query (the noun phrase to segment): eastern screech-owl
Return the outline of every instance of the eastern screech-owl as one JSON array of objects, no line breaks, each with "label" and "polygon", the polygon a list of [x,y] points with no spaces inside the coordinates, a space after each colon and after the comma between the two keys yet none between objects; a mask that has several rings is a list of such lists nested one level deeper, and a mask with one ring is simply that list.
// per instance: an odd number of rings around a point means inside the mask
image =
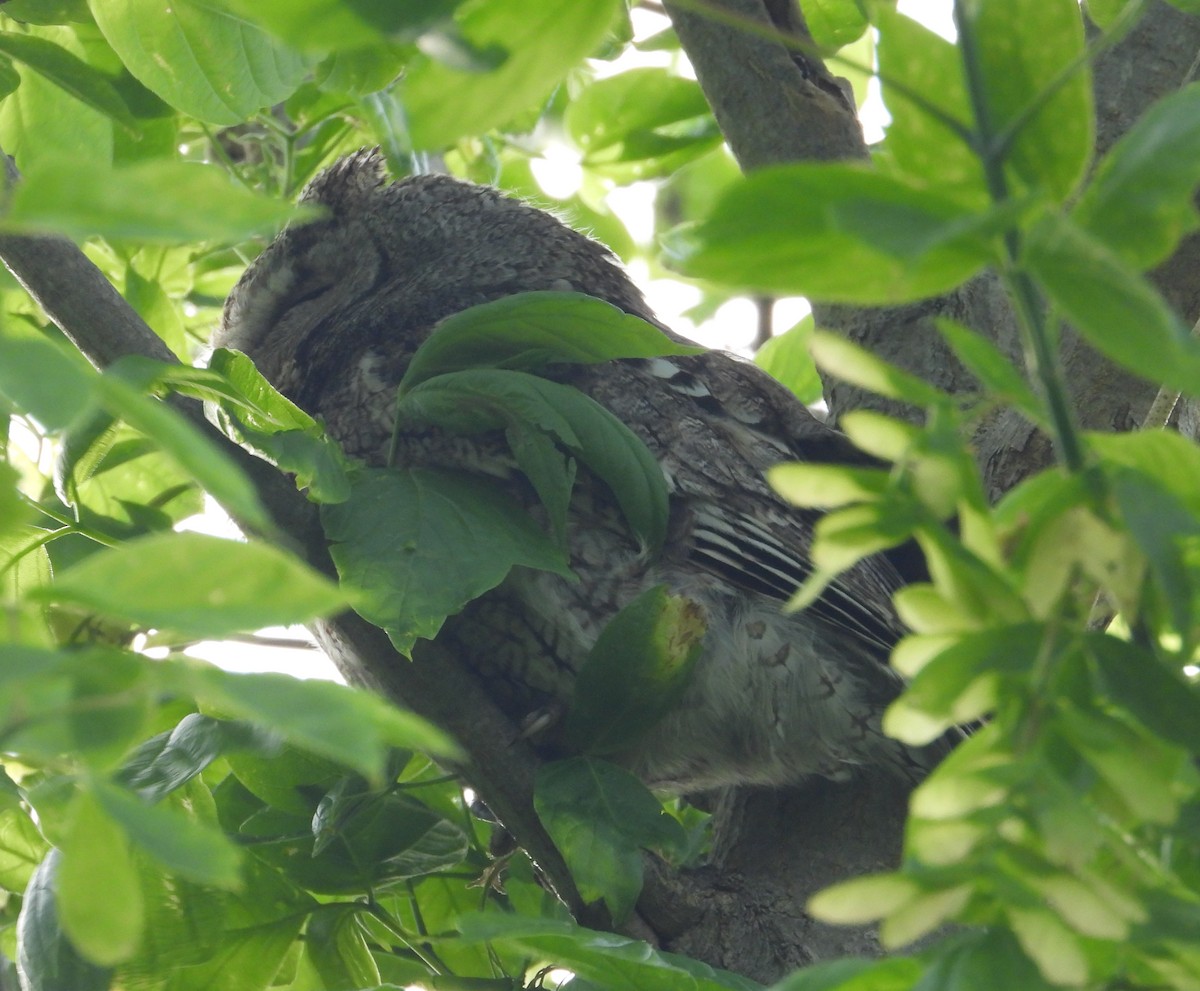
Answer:
[{"label": "eastern screech-owl", "polygon": [[[473,668],[496,699],[517,721],[539,710],[562,712],[571,697],[574,674],[606,621],[640,592],[659,583],[703,606],[708,626],[701,655],[681,702],[627,755],[625,763],[651,785],[685,792],[738,783],[786,784],[814,774],[840,778],[856,765],[884,764],[915,775],[924,759],[881,734],[880,713],[901,687],[885,658],[899,631],[889,600],[900,578],[887,559],[875,558],[847,572],[810,610],[788,615],[780,608],[806,575],[812,519],[784,504],[764,482],[764,470],[783,460],[842,460],[847,444],[776,382],[749,363],[722,352],[560,367],[554,377],[582,390],[622,420],[658,458],[670,492],[669,537],[657,556],[638,544],[604,484],[581,469],[568,520],[571,563],[579,582],[519,568],[500,586],[448,621],[439,639]],[[278,389],[323,422],[349,453],[375,465],[384,464],[393,429],[396,387],[412,354],[438,321],[465,308],[526,290],[578,291],[598,297],[661,327],[641,295],[606,248],[539,210],[487,188],[435,174],[386,183],[379,155],[362,151],[340,161],[311,182],[301,199],[325,207],[326,218],[285,230],[247,270],[227,302],[215,345],[244,350]],[[426,430],[400,437],[399,464],[463,468],[519,483],[504,447],[485,437],[449,436]]]}]

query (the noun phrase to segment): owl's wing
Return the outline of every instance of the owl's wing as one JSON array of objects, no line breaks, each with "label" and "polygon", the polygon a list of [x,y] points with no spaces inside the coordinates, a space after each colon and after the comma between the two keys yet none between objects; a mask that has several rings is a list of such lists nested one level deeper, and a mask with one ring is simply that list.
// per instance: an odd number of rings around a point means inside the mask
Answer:
[{"label": "owl's wing", "polygon": [[[765,471],[784,461],[863,463],[866,459],[847,439],[815,418],[789,391],[752,364],[717,351],[695,356],[619,363],[588,373],[589,382],[580,384],[639,434],[661,461],[681,519],[676,532],[677,548],[695,566],[743,590],[786,602],[812,573],[809,553],[818,512],[790,507],[766,484]],[[810,610],[815,615],[887,653],[903,631],[891,605],[891,594],[905,582],[889,558],[877,556],[864,560],[834,580]]]}]

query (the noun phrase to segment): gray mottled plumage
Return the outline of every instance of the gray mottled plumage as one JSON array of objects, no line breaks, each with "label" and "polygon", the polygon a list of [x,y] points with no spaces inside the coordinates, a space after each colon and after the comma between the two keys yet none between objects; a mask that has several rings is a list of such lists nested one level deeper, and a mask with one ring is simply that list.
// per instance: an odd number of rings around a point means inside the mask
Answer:
[{"label": "gray mottled plumage", "polygon": [[[637,433],[659,459],[671,494],[670,534],[664,552],[652,558],[638,545],[603,485],[582,471],[570,514],[569,537],[578,583],[522,569],[448,623],[440,639],[474,668],[500,703],[518,720],[537,711],[561,711],[571,697],[574,672],[607,619],[638,593],[659,582],[701,604],[709,618],[704,651],[683,701],[625,759],[650,784],[685,791],[737,783],[784,784],[815,774],[843,778],[855,765],[884,764],[915,773],[922,759],[881,735],[881,712],[900,687],[885,658],[899,630],[888,599],[900,579],[886,559],[870,560],[846,574],[812,610],[785,616],[780,607],[806,574],[812,517],[788,507],[764,484],[764,470],[785,460],[842,460],[845,442],[755,366],[721,352],[567,368],[556,377],[589,393]],[[346,158],[311,182],[302,199],[326,207],[328,218],[286,230],[249,269],[230,296],[215,344],[245,350],[280,391],[323,420],[351,454],[381,465],[392,432],[395,388],[412,353],[438,321],[466,307],[527,290],[570,290],[592,294],[657,324],[640,293],[605,248],[541,211],[489,189],[438,175],[386,183],[378,156],[364,152]],[[460,467],[501,477],[513,491],[521,487],[501,444],[426,431],[401,437],[399,462]]]}]

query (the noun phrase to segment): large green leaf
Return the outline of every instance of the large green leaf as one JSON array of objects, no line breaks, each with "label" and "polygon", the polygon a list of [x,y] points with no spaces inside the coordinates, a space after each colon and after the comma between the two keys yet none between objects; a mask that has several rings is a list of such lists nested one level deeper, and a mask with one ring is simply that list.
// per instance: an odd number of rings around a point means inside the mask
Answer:
[{"label": "large green leaf", "polygon": [[700,156],[721,143],[721,135],[698,83],[664,69],[645,66],[595,81],[566,106],[565,123],[576,143],[584,152],[584,164],[594,171],[621,180],[671,174],[684,163]]},{"label": "large green leaf", "polygon": [[1139,269],[1148,269],[1167,257],[1182,237],[1198,225],[1193,196],[1200,181],[1200,82],[1168,96],[1151,107],[1106,155],[1072,213],[1072,218],[1123,260]]},{"label": "large green leaf", "polygon": [[450,17],[463,0],[312,0],[225,0],[228,6],[239,11],[299,48],[319,51],[357,49],[387,40],[411,40]]},{"label": "large green leaf", "polygon": [[309,489],[310,497],[321,502],[337,502],[349,497],[349,487],[345,457],[335,442],[326,438],[319,424],[275,389],[261,374],[245,354],[218,348],[210,359],[209,370],[223,378],[220,382],[183,383],[168,371],[168,379],[179,391],[200,396],[214,403],[218,411],[217,419],[226,435],[268,458],[281,469],[295,475],[298,487]]},{"label": "large green leaf", "polygon": [[439,149],[465,135],[478,134],[499,126],[546,98],[571,68],[596,49],[618,14],[621,5],[613,0],[592,0],[586,4],[570,0],[545,0],[533,7],[525,0],[496,0],[466,5],[459,13],[458,26],[463,37],[476,51],[499,47],[508,53],[499,67],[489,72],[460,71],[427,55],[412,62],[404,80],[402,92],[414,145],[420,149]]},{"label": "large green leaf", "polygon": [[[163,688],[193,697],[204,710],[248,721],[273,731],[294,746],[356,770],[372,781],[380,781],[392,748],[415,748],[437,756],[455,757],[458,747],[442,732],[414,714],[391,706],[379,697],[332,682],[314,679],[304,680],[277,673],[232,674],[204,663],[162,663]],[[305,762],[317,781],[330,771],[319,761]]]},{"label": "large green leaf", "polygon": [[1091,84],[1087,67],[1083,22],[1076,0],[981,0],[960,6],[960,27],[973,43],[968,47],[959,42],[963,59],[975,61],[989,120],[975,122],[978,130],[988,129],[987,140],[1004,139],[1004,163],[1023,185],[1061,201],[1068,198],[1085,174],[1093,152],[1094,128]]},{"label": "large green leaf", "polygon": [[242,853],[215,827],[172,807],[169,803],[150,805],[125,789],[101,780],[91,782],[91,791],[104,812],[125,831],[126,836],[173,873],[200,883],[225,888],[235,888],[241,885],[240,863]]},{"label": "large green leaf", "polygon": [[1200,544],[1200,521],[1188,511],[1186,505],[1151,475],[1127,468],[1110,469],[1112,489],[1124,523],[1148,562],[1159,592],[1165,599],[1173,626],[1187,642],[1191,642],[1197,576],[1194,567],[1189,567],[1188,550]]},{"label": "large green leaf", "polygon": [[64,930],[82,955],[96,964],[110,966],[132,957],[140,941],[144,922],[144,902],[125,833],[105,812],[97,798],[88,793],[81,793],[73,801],[69,823],[61,844],[62,855],[57,874],[58,911]]},{"label": "large green leaf", "polygon": [[205,123],[224,126],[238,125],[257,111],[286,99],[300,84],[309,68],[307,60],[272,40],[269,35],[246,20],[216,6],[194,0],[174,0],[169,5],[153,0],[125,0],[117,4],[106,0],[89,0],[89,7],[104,36],[133,76],[174,108]]},{"label": "large green leaf", "polygon": [[525,373],[500,369],[476,369],[446,374],[420,384],[402,397],[398,414],[408,422],[435,425],[468,433],[501,428],[542,431],[549,434],[609,486],[635,534],[652,549],[660,548],[665,538],[669,509],[667,488],[661,466],[640,438],[608,411],[579,390]]},{"label": "large green leaf", "polygon": [[[71,160],[83,173],[107,169],[113,158],[114,138],[113,119],[74,97],[59,85],[28,66],[18,64],[16,71],[20,79],[20,86],[0,100],[0,144],[26,177],[49,165]],[[78,55],[83,46],[75,45],[72,54]]]},{"label": "large green leaf", "polygon": [[[63,162],[32,171],[16,189],[5,222],[20,230],[59,232],[81,240],[98,235],[114,239],[124,238],[171,243],[205,240],[239,241],[257,234],[272,233],[297,214],[296,207],[253,193],[234,183],[225,170],[196,163],[152,160],[114,169],[86,183],[79,182],[77,163]],[[196,203],[204,203],[204,209],[196,209]]]},{"label": "large green leaf", "polygon": [[879,31],[879,78],[884,102],[892,119],[877,155],[882,167],[896,169],[910,181],[948,192],[980,208],[990,201],[979,153],[971,144],[972,111],[966,88],[961,56],[955,45],[891,8],[883,5],[872,11]]},{"label": "large green leaf", "polygon": [[1099,686],[1114,703],[1128,709],[1151,730],[1169,741],[1196,753],[1200,752],[1200,695],[1195,684],[1168,670],[1160,660],[1148,651],[1134,644],[1094,632],[1084,638],[1084,651],[1095,666]]},{"label": "large green leaf", "polygon": [[400,384],[401,393],[432,377],[447,372],[486,367],[533,370],[555,363],[598,363],[613,359],[695,354],[705,349],[678,343],[647,322],[597,298],[580,293],[539,291],[516,294],[460,311],[439,322],[414,355]]},{"label": "large green leaf", "polygon": [[1190,394],[1200,389],[1200,342],[1192,337],[1188,328],[1152,286],[1107,246],[1067,219],[1048,214],[1028,233],[1022,259],[1060,311],[1099,350],[1128,369],[1152,381],[1163,383]]},{"label": "large green leaf", "polygon": [[0,32],[0,52],[32,69],[77,99],[121,124],[128,129],[136,132],[136,124],[127,106],[117,91],[103,74],[64,48],[46,39],[30,34],[19,34],[12,32]]},{"label": "large green leaf", "polygon": [[871,304],[904,303],[946,291],[965,281],[997,256],[993,241],[1010,218],[1009,212],[978,214],[935,191],[923,189],[899,177],[854,164],[805,163],[764,169],[727,188],[712,215],[681,241],[679,267],[685,274],[761,291],[807,295],[821,300]]},{"label": "large green leaf", "polygon": [[570,576],[565,557],[523,509],[482,480],[456,473],[426,469],[400,470],[368,469],[354,484],[348,501],[322,507],[322,520],[332,544],[331,552],[345,587],[350,588],[356,611],[386,631],[397,649],[407,654],[419,638],[433,639],[447,617],[461,610],[468,602],[499,584],[516,564]]},{"label": "large green leaf", "polygon": [[16,409],[29,414],[51,431],[62,430],[78,418],[94,403],[97,375],[79,356],[43,338],[17,338],[0,331],[0,398],[5,399]]},{"label": "large green leaf", "polygon": [[[351,792],[341,796],[334,794],[324,797],[315,815],[299,822],[311,827],[302,833],[287,833],[261,845],[259,858],[282,869],[288,877],[309,891],[324,894],[350,894],[382,888],[456,866],[462,862],[468,850],[468,839],[460,828],[407,795],[386,792],[369,796]],[[361,789],[361,779],[349,779],[350,788]],[[246,826],[246,835],[254,837],[253,823]]]},{"label": "large green leaf", "polygon": [[138,539],[96,554],[61,573],[53,584],[36,592],[40,598],[67,603],[148,626],[203,637],[217,637],[234,632],[302,622],[343,607],[345,599],[335,586],[292,556],[266,544],[223,540],[200,533],[163,533]]}]

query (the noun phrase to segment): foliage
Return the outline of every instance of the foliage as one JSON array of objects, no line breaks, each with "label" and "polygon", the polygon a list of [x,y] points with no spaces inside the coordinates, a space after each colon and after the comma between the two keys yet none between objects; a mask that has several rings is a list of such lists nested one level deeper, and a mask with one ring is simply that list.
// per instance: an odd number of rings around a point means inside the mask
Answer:
[{"label": "foliage", "polygon": [[[735,179],[697,85],[681,73],[669,31],[643,46],[668,53],[661,66],[599,72],[630,46],[630,25],[619,3],[501,0],[413,2],[10,0],[0,21],[0,143],[25,173],[5,216],[10,229],[73,235],[177,355],[190,362],[257,241],[290,215],[295,191],[337,154],[378,143],[398,173],[440,153],[451,170],[545,201],[530,170],[547,135],[565,135],[579,147],[584,182],[559,211],[645,256],[603,198],[609,183],[659,176],[684,216],[658,216],[673,261],[714,303],[738,289],[872,305],[920,300],[992,267],[1015,300],[1028,366],[1017,370],[975,329],[944,321],[945,340],[981,383],[976,396],[951,396],[807,326],[773,342],[762,363],[811,399],[809,343],[826,371],[925,410],[922,427],[870,413],[847,416],[843,429],[884,468],[780,465],[771,480],[794,503],[825,509],[802,602],[861,556],[915,538],[932,576],[896,597],[910,630],[892,659],[911,685],[887,716],[890,733],[919,744],[962,722],[978,727],[914,795],[902,867],[821,893],[810,909],[830,921],[882,920],[883,939],[896,948],[951,921],[964,927],[913,955],[825,964],[787,977],[780,988],[1200,987],[1200,863],[1196,843],[1200,711],[1196,675],[1200,454],[1177,434],[1104,435],[1081,432],[1068,405],[1055,348],[1063,319],[1114,360],[1157,383],[1195,393],[1200,346],[1143,275],[1196,226],[1200,88],[1188,86],[1160,103],[1095,163],[1088,48],[1075,0],[963,0],[952,45],[882,5],[826,0],[809,5],[816,40],[829,53],[860,38],[870,10],[892,128],[868,165],[798,163]],[[464,479],[356,469],[237,355],[218,354],[206,371],[127,359],[99,372],[86,365],[12,282],[0,286],[0,397],[9,415],[0,479],[0,721],[4,773],[0,780],[0,948],[30,988],[344,988],[472,978],[510,987],[557,965],[578,974],[577,986],[751,987],[746,980],[575,925],[539,886],[524,855],[492,858],[487,824],[431,760],[454,755],[441,733],[369,696],[332,684],[217,671],[182,654],[193,641],[310,619],[352,604],[385,627],[404,650],[517,564],[562,569],[562,522],[577,457],[610,481],[633,528],[651,548],[664,535],[664,496],[642,450],[585,402],[532,373],[548,361],[678,352],[678,346],[596,302],[540,293],[447,321],[405,380],[402,415],[470,429],[500,425],[547,511],[549,534]],[[665,811],[598,757],[658,709],[688,667],[687,608],[657,590],[619,617],[610,634],[640,644],[636,670],[614,675],[608,654],[588,666],[613,695],[568,719],[584,757],[543,769],[537,806],[585,893],[623,915],[637,898],[643,846],[682,861],[695,848],[695,811]],[[342,591],[280,548],[254,488],[230,455],[159,399],[172,392],[205,399],[228,436],[293,474],[321,508],[347,585]],[[1052,435],[1060,461],[989,506],[966,439],[980,416],[1009,405]],[[369,510],[384,499],[454,506],[381,549]],[[207,493],[262,537],[243,543],[175,531]],[[475,543],[477,568],[435,588],[421,562],[447,554],[417,540]],[[1137,5],[1093,4],[1108,30],[1120,32]],[[581,352],[602,326],[606,350]]]}]

